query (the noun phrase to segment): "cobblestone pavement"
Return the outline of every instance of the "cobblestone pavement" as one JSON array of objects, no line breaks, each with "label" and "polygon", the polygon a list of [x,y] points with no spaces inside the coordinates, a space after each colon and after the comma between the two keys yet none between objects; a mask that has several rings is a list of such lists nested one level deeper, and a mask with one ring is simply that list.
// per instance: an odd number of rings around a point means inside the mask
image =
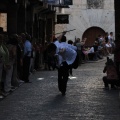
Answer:
[{"label": "cobblestone pavement", "polygon": [[32,82],[33,83],[24,84],[17,89],[11,94],[1,101],[0,102],[0,120],[120,120],[120,108],[119,103],[120,105],[119,94],[119,90],[105,90],[103,89],[103,85],[102,78],[104,74],[102,73],[105,61],[104,60],[94,63],[90,63],[82,64],[78,69],[74,70],[73,71],[73,76],[69,78],[66,96],[62,96],[57,87],[57,71],[42,71],[36,72],[33,76],[32,74],[30,78]]}]

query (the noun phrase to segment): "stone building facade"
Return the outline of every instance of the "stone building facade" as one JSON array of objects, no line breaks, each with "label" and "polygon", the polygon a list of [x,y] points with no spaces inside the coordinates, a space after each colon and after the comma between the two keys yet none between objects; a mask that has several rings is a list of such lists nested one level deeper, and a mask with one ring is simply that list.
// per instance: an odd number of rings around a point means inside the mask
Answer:
[{"label": "stone building facade", "polygon": [[93,44],[96,37],[100,34],[104,35],[106,31],[107,32],[109,33],[111,32],[115,33],[115,15],[114,0],[73,0],[73,5],[69,6],[71,8],[65,8],[57,11],[57,14],[69,14],[69,24],[56,24],[55,28],[56,32],[57,33],[58,33],[65,30],[68,30],[77,29],[75,30],[66,34],[67,38],[73,40],[74,42],[75,38],[77,38],[84,39],[82,38],[87,37],[88,39],[87,43],[88,45],[92,45]]}]

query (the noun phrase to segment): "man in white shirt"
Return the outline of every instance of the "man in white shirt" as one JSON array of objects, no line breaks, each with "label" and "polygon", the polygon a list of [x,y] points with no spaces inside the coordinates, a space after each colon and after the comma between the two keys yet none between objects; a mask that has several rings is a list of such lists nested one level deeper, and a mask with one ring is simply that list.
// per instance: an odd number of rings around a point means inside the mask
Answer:
[{"label": "man in white shirt", "polygon": [[59,90],[62,94],[64,96],[66,92],[67,83],[69,74],[69,65],[72,65],[76,58],[77,54],[76,49],[77,51],[77,47],[69,44],[67,43],[66,42],[66,37],[64,36],[61,37],[61,41],[60,43],[56,45],[57,49],[57,53],[59,56],[59,61],[58,76],[58,86]]},{"label": "man in white shirt", "polygon": [[29,80],[29,75],[30,61],[31,57],[32,47],[30,40],[30,35],[26,34],[27,35],[23,35],[24,39],[24,50],[23,63],[23,79],[25,82],[26,83],[31,83]]},{"label": "man in white shirt", "polygon": [[113,32],[110,32],[109,37],[108,35],[108,39],[111,45],[114,41],[113,38]]}]

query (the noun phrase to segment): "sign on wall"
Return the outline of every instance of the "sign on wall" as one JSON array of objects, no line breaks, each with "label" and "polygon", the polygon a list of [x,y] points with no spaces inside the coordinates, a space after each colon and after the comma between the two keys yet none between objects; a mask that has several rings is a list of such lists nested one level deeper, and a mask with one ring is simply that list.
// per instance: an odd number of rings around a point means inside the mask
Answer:
[{"label": "sign on wall", "polygon": [[63,15],[57,15],[57,24],[69,24],[69,15],[67,14]]}]

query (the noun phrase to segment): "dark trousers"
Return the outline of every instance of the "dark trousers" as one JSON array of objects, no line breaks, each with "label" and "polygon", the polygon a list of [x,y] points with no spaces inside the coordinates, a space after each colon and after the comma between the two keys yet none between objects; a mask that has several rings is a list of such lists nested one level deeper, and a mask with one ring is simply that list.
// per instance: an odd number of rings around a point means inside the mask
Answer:
[{"label": "dark trousers", "polygon": [[72,68],[69,68],[69,72],[71,76],[72,74]]},{"label": "dark trousers", "polygon": [[58,70],[58,87],[61,92],[61,93],[65,93],[66,91],[67,83],[69,74],[69,70],[68,66],[66,62],[63,62],[63,66],[61,66]]},{"label": "dark trousers", "polygon": [[34,66],[35,70],[39,69],[39,62],[40,64],[39,59],[39,54],[40,56],[39,51],[36,52],[35,61],[35,65]]},{"label": "dark trousers", "polygon": [[81,50],[77,50],[77,53],[79,57],[79,65],[83,64],[82,63],[82,51]]},{"label": "dark trousers", "polygon": [[30,62],[30,58],[32,57],[25,56],[23,59],[23,79],[25,82],[29,82],[29,74]]},{"label": "dark trousers", "polygon": [[17,73],[18,79],[21,79],[22,81],[23,75],[23,66],[21,64],[20,60],[21,59],[17,60]]}]

